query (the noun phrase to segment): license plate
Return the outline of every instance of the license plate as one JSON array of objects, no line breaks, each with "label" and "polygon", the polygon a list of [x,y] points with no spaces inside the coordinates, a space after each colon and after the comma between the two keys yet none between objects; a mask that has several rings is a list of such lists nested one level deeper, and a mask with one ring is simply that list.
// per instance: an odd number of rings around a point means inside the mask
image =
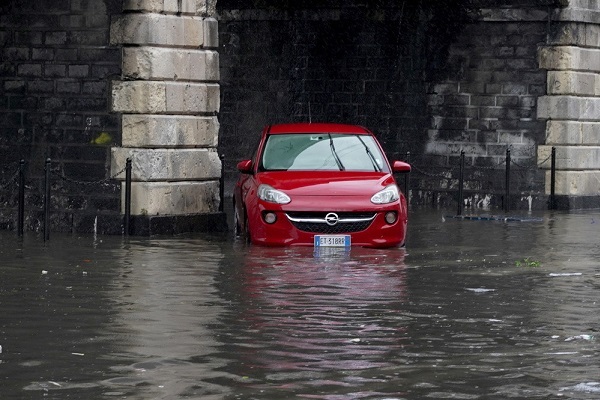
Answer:
[{"label": "license plate", "polygon": [[315,235],[314,240],[314,247],[351,247],[351,235]]}]

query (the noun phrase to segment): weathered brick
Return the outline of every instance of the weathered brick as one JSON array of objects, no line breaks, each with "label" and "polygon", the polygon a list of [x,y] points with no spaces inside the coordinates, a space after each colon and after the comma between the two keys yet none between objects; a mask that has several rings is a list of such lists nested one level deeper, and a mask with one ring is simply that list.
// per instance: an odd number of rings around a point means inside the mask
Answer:
[{"label": "weathered brick", "polygon": [[40,64],[20,64],[17,69],[17,73],[19,76],[26,77],[41,77],[42,75],[42,65]]},{"label": "weathered brick", "polygon": [[57,93],[79,94],[81,91],[81,84],[79,81],[67,80],[61,80],[56,82],[56,87]]},{"label": "weathered brick", "polygon": [[48,98],[44,99],[43,103],[43,107],[48,110],[53,111],[63,111],[67,109],[66,104],[66,100],[61,98],[53,97]]},{"label": "weathered brick", "polygon": [[497,96],[496,99],[496,105],[502,107],[515,107],[519,106],[519,97],[517,96]]},{"label": "weathered brick", "polygon": [[26,61],[30,59],[30,52],[29,48],[21,47],[9,47],[3,49],[2,52],[5,60],[10,61]]},{"label": "weathered brick", "polygon": [[83,111],[103,112],[107,112],[108,108],[108,99],[102,98],[69,98],[67,100],[68,108],[71,109]]},{"label": "weathered brick", "polygon": [[43,60],[47,61],[55,59],[54,58],[54,51],[53,49],[43,48],[34,48],[32,49],[31,58],[33,60]]},{"label": "weathered brick", "polygon": [[32,80],[27,83],[27,88],[29,93],[52,93],[54,90],[54,80]]},{"label": "weathered brick", "polygon": [[106,46],[109,39],[109,35],[107,30],[84,30],[80,31],[74,31],[70,33],[69,41],[71,45],[84,46]]},{"label": "weathered brick", "polygon": [[106,95],[108,93],[109,83],[105,81],[93,81],[91,82],[87,81],[83,83],[82,90],[82,94],[88,94],[102,96]]},{"label": "weathered brick", "polygon": [[59,31],[55,32],[51,31],[45,33],[44,43],[47,45],[65,45],[67,42],[67,32],[61,31]]},{"label": "weathered brick", "polygon": [[46,64],[44,67],[44,75],[45,77],[54,78],[62,78],[66,77],[66,74],[67,66],[63,64]]},{"label": "weathered brick", "polygon": [[5,80],[3,86],[5,91],[8,92],[20,93],[24,93],[26,88],[26,81],[24,80]]},{"label": "weathered brick", "polygon": [[15,37],[14,43],[17,45],[25,45],[29,46],[34,45],[38,45],[42,44],[42,32],[34,31],[18,31],[14,33],[14,39]]},{"label": "weathered brick", "polygon": [[58,49],[54,50],[55,54],[55,60],[58,61],[74,61],[78,59],[78,50],[73,48],[56,48]]},{"label": "weathered brick", "polygon": [[116,64],[121,62],[121,49],[114,47],[108,48],[83,48],[79,50],[79,61],[83,61],[98,62],[99,59],[104,63],[114,63]]},{"label": "weathered brick", "polygon": [[113,78],[120,77],[121,73],[121,65],[104,65],[92,64],[91,72],[89,77],[96,79],[105,79],[113,77]]},{"label": "weathered brick", "polygon": [[89,65],[69,65],[68,68],[68,76],[71,78],[81,78],[88,77],[90,72],[90,68]]}]

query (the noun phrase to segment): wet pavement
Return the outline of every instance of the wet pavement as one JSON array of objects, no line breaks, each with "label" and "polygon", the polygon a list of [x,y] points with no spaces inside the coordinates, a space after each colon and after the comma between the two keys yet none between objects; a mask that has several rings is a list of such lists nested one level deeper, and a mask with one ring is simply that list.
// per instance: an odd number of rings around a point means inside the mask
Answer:
[{"label": "wet pavement", "polygon": [[33,233],[19,240],[14,232],[0,231],[0,398],[5,399],[557,399],[600,399],[600,211],[544,213],[528,217],[527,221],[467,220],[449,218],[444,210],[412,210],[410,215],[407,247],[385,250],[353,249],[348,253],[334,251],[314,254],[312,249],[274,249],[249,246],[230,237],[184,236],[149,239],[52,234],[49,243]]}]

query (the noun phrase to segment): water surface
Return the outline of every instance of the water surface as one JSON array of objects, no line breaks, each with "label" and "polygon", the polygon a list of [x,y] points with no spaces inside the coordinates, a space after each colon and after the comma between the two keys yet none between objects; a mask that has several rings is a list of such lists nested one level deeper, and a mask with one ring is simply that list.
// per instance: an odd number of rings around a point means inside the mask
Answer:
[{"label": "water surface", "polygon": [[33,233],[20,240],[13,232],[0,231],[0,391],[2,399],[288,399],[600,399],[599,293],[600,285],[600,212],[546,213],[526,222],[474,221],[450,218],[442,211],[412,211],[407,247],[385,250],[353,249],[349,252],[314,253],[311,249],[278,249],[249,246],[230,237],[185,236],[158,238],[128,238],[53,234],[47,243]]}]

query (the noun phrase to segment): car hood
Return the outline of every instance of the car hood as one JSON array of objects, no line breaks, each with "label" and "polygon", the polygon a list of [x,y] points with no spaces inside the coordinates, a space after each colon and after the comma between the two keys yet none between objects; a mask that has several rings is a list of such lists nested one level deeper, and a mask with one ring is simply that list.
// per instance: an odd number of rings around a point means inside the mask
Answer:
[{"label": "car hood", "polygon": [[395,183],[394,179],[391,174],[378,172],[326,172],[287,171],[283,172],[266,172],[260,173],[258,179],[259,183],[267,184],[292,196],[324,196],[328,197],[337,196],[351,196],[372,195],[389,185]]}]

